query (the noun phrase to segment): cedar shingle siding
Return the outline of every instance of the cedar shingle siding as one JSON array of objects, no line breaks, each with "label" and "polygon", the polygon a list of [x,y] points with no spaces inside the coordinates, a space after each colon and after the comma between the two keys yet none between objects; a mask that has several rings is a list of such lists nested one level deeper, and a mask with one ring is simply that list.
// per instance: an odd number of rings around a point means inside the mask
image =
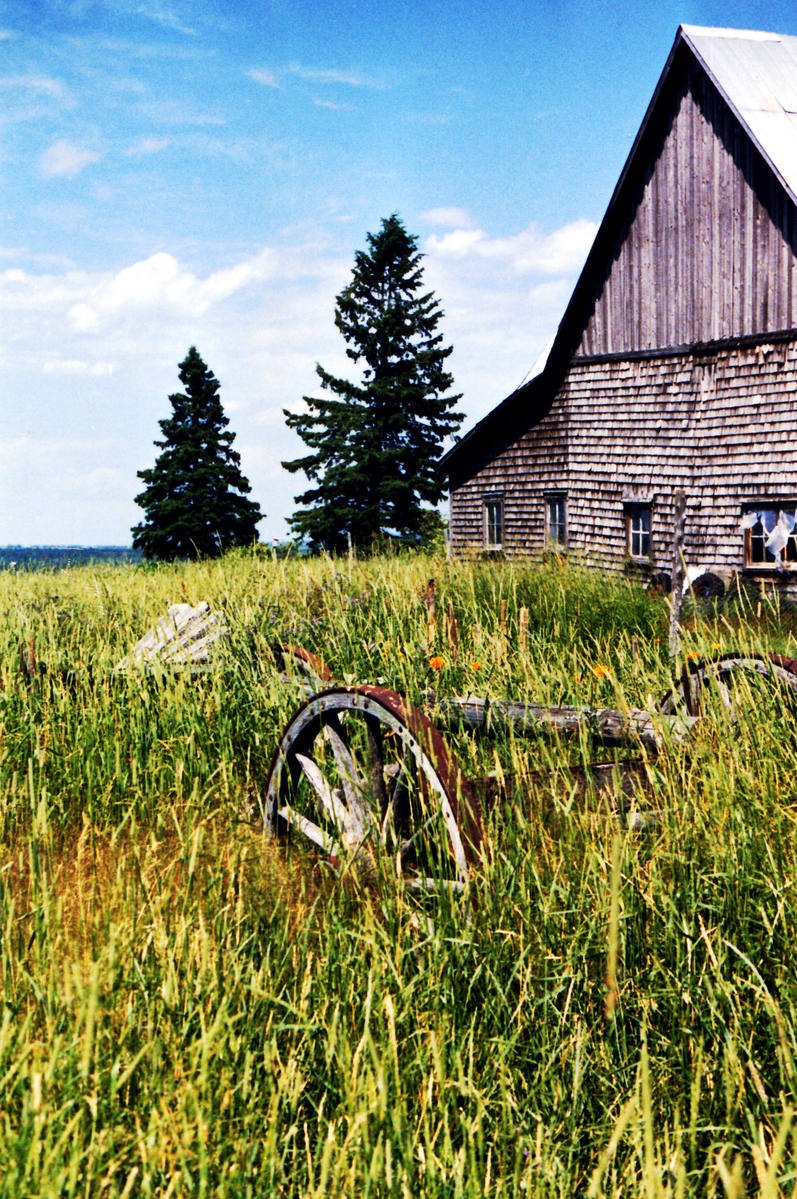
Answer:
[{"label": "cedar shingle siding", "polygon": [[635,502],[651,503],[651,567],[670,567],[674,493],[681,488],[689,498],[685,560],[731,570],[742,568],[744,543],[739,527],[742,505],[765,496],[797,500],[797,468],[795,430],[797,419],[797,337],[790,341],[714,352],[574,363],[550,413],[451,494],[451,539],[458,552],[482,550],[482,495],[504,492],[504,551],[509,554],[536,554],[544,549],[544,498],[547,491],[564,490],[567,495],[567,546],[598,564],[621,568],[627,560],[624,509]]},{"label": "cedar shingle siding", "polygon": [[[685,560],[729,571],[744,567],[744,537],[739,525],[744,504],[797,502],[797,213],[793,189],[745,128],[744,109],[727,101],[737,81],[725,71],[708,72],[704,59],[722,64],[728,38],[735,39],[727,60],[741,73],[740,95],[762,84],[768,54],[779,54],[776,74],[794,61],[794,88],[797,93],[797,40],[682,28],[542,374],[497,407],[446,458],[451,484],[451,542],[456,553],[479,551],[485,546],[484,501],[489,496],[503,499],[503,551],[509,555],[540,554],[545,547],[546,495],[566,492],[567,546],[597,563],[621,569],[632,546],[650,548],[643,565],[652,570],[670,565],[674,493],[685,490],[688,506]],[[636,540],[628,534],[631,514],[649,510],[650,538],[640,537],[649,517],[636,516]],[[797,117],[788,159],[797,163]]]}]

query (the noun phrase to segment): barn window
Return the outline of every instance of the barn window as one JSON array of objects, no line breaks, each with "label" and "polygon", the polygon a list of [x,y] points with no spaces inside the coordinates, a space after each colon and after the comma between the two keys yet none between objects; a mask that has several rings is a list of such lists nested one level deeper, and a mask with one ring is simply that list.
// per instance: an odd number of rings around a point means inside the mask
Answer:
[{"label": "barn window", "polygon": [[547,548],[555,550],[563,550],[566,545],[566,496],[564,492],[552,492],[545,495],[546,524],[545,537]]},{"label": "barn window", "polygon": [[797,506],[760,506],[744,511],[742,518],[742,528],[745,534],[745,565],[757,569],[794,569],[797,565]]},{"label": "barn window", "polygon": [[484,504],[484,535],[485,545],[488,550],[500,550],[503,545],[503,499],[499,496],[485,497]]},{"label": "barn window", "polygon": [[627,551],[630,558],[639,561],[648,561],[650,557],[651,527],[651,504],[626,504],[625,509]]}]

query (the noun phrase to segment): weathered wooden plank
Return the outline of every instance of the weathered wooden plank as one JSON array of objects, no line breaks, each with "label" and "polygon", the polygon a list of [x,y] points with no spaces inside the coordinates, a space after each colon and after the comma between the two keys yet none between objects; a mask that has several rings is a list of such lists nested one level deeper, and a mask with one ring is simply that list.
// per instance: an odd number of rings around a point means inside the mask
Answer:
[{"label": "weathered wooden plank", "polygon": [[681,738],[690,731],[695,718],[653,716],[647,711],[632,709],[622,712],[614,709],[568,706],[548,706],[504,700],[473,697],[448,697],[429,692],[424,698],[424,704],[435,724],[463,724],[472,729],[485,732],[511,729],[524,735],[548,730],[573,734],[586,729],[605,742],[620,744],[631,742],[641,743],[651,749],[659,749],[666,738]]},{"label": "weathered wooden plank", "polygon": [[166,615],[138,641],[129,654],[116,667],[119,672],[140,668],[152,668],[158,664],[193,671],[206,669],[210,664],[214,647],[229,631],[221,614],[213,609],[207,601],[202,601],[195,607],[184,603],[171,605]]}]

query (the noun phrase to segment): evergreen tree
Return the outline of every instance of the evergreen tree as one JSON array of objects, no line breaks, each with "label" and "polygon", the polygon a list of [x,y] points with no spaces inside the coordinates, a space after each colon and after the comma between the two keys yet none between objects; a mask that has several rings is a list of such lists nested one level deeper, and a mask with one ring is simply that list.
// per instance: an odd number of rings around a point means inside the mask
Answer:
[{"label": "evergreen tree", "polygon": [[433,293],[423,291],[423,273],[416,238],[408,234],[397,214],[383,220],[378,234],[367,234],[368,251],[357,251],[351,281],[336,298],[335,322],[347,344],[346,355],[362,369],[359,384],[332,375],[319,365],[315,369],[328,396],[305,397],[306,411],[296,414],[285,411],[288,426],[296,430],[311,452],[282,465],[291,472],[303,471],[315,485],[294,499],[304,506],[289,521],[295,534],[307,539],[312,547],[338,552],[347,546],[347,534],[356,545],[370,548],[382,535],[416,542],[430,523],[430,506],[439,502],[445,492],[438,468],[443,438],[458,429],[463,415],[453,410],[461,395],[446,395],[454,381],[444,366],[451,350],[436,329],[443,314]]},{"label": "evergreen tree", "polygon": [[168,560],[218,556],[229,547],[249,544],[257,540],[257,524],[262,518],[258,505],[245,496],[252,489],[240,470],[240,456],[232,447],[235,435],[227,430],[228,421],[219,398],[219,383],[192,345],[178,370],[185,392],[171,395],[172,416],[159,422],[164,438],[154,443],[162,449],[153,468],[137,472],[146,487],[135,499],[145,513],[146,520],[132,529],[134,547],[142,550],[145,558]]}]

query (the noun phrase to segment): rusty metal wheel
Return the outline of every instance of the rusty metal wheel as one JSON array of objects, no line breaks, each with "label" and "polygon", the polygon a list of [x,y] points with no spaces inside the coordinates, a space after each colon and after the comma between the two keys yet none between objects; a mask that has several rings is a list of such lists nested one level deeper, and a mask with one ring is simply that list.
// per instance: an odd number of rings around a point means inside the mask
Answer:
[{"label": "rusty metal wheel", "polygon": [[741,685],[746,682],[748,688],[763,681],[765,686],[780,686],[792,693],[797,693],[797,660],[776,654],[764,655],[729,653],[714,658],[700,659],[688,663],[658,706],[661,713],[668,715],[684,714],[693,717],[704,715],[712,697],[731,712],[735,706],[734,693],[741,694]]},{"label": "rusty metal wheel", "polygon": [[296,683],[306,694],[311,695],[332,681],[331,673],[322,660],[316,655],[300,646],[275,643],[271,647],[278,670],[287,683]]},{"label": "rusty metal wheel", "polygon": [[301,837],[342,868],[355,863],[367,873],[398,875],[411,887],[425,890],[460,889],[468,878],[468,864],[479,840],[471,790],[447,745],[430,720],[397,693],[375,686],[338,686],[315,695],[298,709],[284,730],[274,754],[267,783],[263,814],[268,831]]}]

